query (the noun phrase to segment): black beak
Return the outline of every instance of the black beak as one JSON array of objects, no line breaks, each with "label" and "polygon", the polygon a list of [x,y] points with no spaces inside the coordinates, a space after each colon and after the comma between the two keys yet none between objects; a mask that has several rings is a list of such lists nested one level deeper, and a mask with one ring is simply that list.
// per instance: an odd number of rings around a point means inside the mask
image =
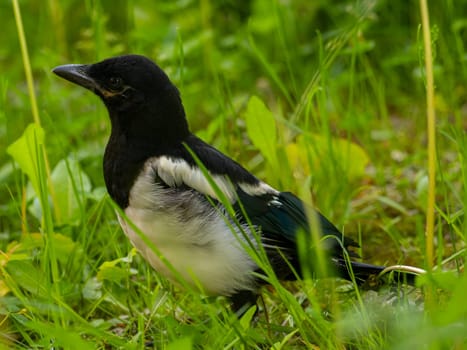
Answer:
[{"label": "black beak", "polygon": [[66,65],[62,65],[54,68],[53,72],[59,76],[71,82],[81,86],[90,90],[94,92],[98,89],[98,85],[95,80],[91,78],[88,74],[88,70],[89,66],[87,65],[75,64],[70,64]]}]

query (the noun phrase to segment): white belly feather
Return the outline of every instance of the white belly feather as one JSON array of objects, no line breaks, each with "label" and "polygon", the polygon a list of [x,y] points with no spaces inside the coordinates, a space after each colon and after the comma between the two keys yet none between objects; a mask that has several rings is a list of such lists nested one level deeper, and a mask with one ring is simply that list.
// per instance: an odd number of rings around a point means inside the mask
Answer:
[{"label": "white belly feather", "polygon": [[[136,233],[123,218],[119,217],[122,228],[133,244],[143,256],[157,271],[177,284],[184,284],[177,281],[179,277],[183,278],[184,282],[197,289],[201,287],[203,293],[214,295],[229,295],[237,290],[255,289],[254,277],[252,273],[257,267],[240,243],[241,233],[235,234],[225,221],[224,217],[215,209],[196,191],[191,192],[155,186],[156,170],[149,162],[145,167],[130,192],[129,205],[125,210],[126,217],[141,231]],[[154,251],[143,242],[142,233],[154,244],[158,251]],[[176,273],[163,262],[160,257],[169,262]],[[204,215],[195,215],[200,213]]]}]

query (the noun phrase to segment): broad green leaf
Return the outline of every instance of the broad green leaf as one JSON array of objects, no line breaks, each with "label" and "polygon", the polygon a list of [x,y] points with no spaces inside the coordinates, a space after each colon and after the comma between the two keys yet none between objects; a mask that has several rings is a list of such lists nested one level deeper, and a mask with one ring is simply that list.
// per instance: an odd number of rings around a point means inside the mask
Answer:
[{"label": "broad green leaf", "polygon": [[[82,171],[77,161],[71,158],[67,160],[61,160],[56,166],[52,172],[50,179],[54,191],[55,211],[58,217],[56,218],[58,224],[66,223],[75,225],[81,216],[79,199],[83,200],[91,190],[91,183],[88,176]],[[27,176],[33,189],[28,189],[27,194],[28,199],[34,199],[29,209],[36,218],[41,219],[43,211],[37,196],[40,194],[40,177],[45,175],[40,173],[40,160],[42,149],[44,142],[44,130],[36,124],[30,124],[26,129],[21,137],[9,146],[7,151],[18,164],[20,168]]]},{"label": "broad green leaf", "polygon": [[436,271],[430,274],[422,274],[417,276],[416,283],[417,287],[421,287],[433,285],[440,289],[443,289],[448,291],[452,291],[456,289],[460,284],[462,282],[466,283],[467,281],[462,281],[457,272],[451,271]]},{"label": "broad green leaf", "polygon": [[[57,256],[58,261],[64,264],[69,263],[69,259],[74,255],[82,256],[83,252],[83,249],[79,243],[74,241],[68,236],[58,233],[54,233],[53,236],[55,252]],[[43,249],[45,243],[43,234],[39,233],[30,233],[32,234],[25,235],[21,241],[21,247],[18,252],[24,252],[28,253],[29,257],[32,255],[32,251],[37,248]]]},{"label": "broad green leaf", "polygon": [[128,268],[123,268],[116,266],[101,266],[97,274],[97,276],[98,280],[103,281],[105,280],[117,283],[121,282],[124,279],[131,275],[131,274]]},{"label": "broad green leaf", "polygon": [[40,271],[31,261],[23,260],[14,260],[7,263],[6,269],[11,278],[17,285],[26,290],[35,296],[46,297],[49,293],[46,281],[47,278],[43,271]]},{"label": "broad green leaf", "polygon": [[118,283],[123,279],[133,274],[133,271],[126,266],[123,268],[116,265],[122,263],[127,264],[131,263],[133,258],[136,254],[136,250],[132,249],[127,256],[102,263],[97,274],[97,278],[102,281],[106,280]]},{"label": "broad green leaf", "polygon": [[53,170],[51,175],[51,179],[54,191],[54,206],[56,207],[57,219],[58,223],[76,224],[78,223],[81,215],[80,206],[80,200],[82,203],[86,199],[92,188],[90,180],[86,173],[81,168],[78,162],[71,158],[59,161]]},{"label": "broad green leaf", "polygon": [[178,339],[174,341],[167,345],[167,350],[191,350],[193,347],[192,340],[190,337],[186,337],[185,335],[185,337]]},{"label": "broad green leaf", "polygon": [[24,132],[23,135],[7,148],[7,153],[17,162],[21,169],[28,177],[31,182],[33,187],[37,195],[39,192],[40,184],[39,163],[39,152],[42,152],[42,148],[44,141],[44,132],[42,128],[34,123],[28,126]]},{"label": "broad green leaf", "polygon": [[107,193],[107,191],[105,187],[101,186],[102,187],[97,187],[92,190],[92,192],[88,193],[87,198],[88,198],[97,202],[97,201],[101,201]]},{"label": "broad green leaf", "polygon": [[241,318],[240,321],[240,323],[243,329],[247,330],[251,325],[251,322],[254,316],[257,309],[258,308],[254,305],[255,306],[250,307]]},{"label": "broad green leaf", "polygon": [[[20,242],[15,241],[9,244],[6,251],[0,256],[0,264],[5,265],[10,262],[18,260],[30,260],[35,250],[44,248],[45,243],[43,234],[39,233],[24,234]],[[83,250],[79,243],[74,241],[69,237],[59,233],[55,233],[53,236],[57,258],[60,262],[65,264],[69,262],[70,257],[74,255],[83,255]]]},{"label": "broad green leaf", "polygon": [[[461,321],[465,321],[465,316],[467,313],[467,304],[465,301],[465,296],[467,288],[467,275],[461,275],[458,280],[453,289],[453,293],[451,298],[447,306],[443,311],[442,316],[444,323],[447,324]],[[453,278],[447,278],[447,280],[451,279],[450,284],[454,286]]]},{"label": "broad green leaf", "polygon": [[[74,328],[73,325],[67,325],[66,327],[62,327],[58,322],[52,322],[48,320],[42,320],[42,318],[37,317],[27,321],[27,327],[39,334],[46,334],[47,336],[41,338],[39,337],[35,344],[34,348],[64,349],[71,350],[86,350],[102,348],[90,339],[83,337],[82,330]],[[52,341],[49,339],[53,339],[53,346],[50,345]]]},{"label": "broad green leaf", "polygon": [[274,164],[276,164],[276,144],[277,140],[276,133],[276,127],[275,120],[272,113],[258,97],[254,96],[249,101],[246,112],[246,126],[248,135],[254,145],[260,150],[264,157]]},{"label": "broad green leaf", "polygon": [[320,141],[321,150],[328,152],[329,154],[333,153],[333,157],[340,163],[340,166],[351,180],[365,175],[365,169],[369,162],[369,158],[365,151],[358,145],[344,138],[338,138],[332,139],[331,149],[325,137],[321,136]]},{"label": "broad green leaf", "polygon": [[[80,200],[84,204],[85,200],[89,198],[93,198],[92,186],[89,178],[86,173],[82,170],[77,160],[71,158],[60,160],[52,171],[50,179],[52,183],[54,204],[57,224],[69,224],[74,225],[78,224],[81,217],[80,204]],[[26,193],[27,199],[32,202],[27,209],[39,220],[42,216],[42,209],[40,201],[32,187],[28,184]]]},{"label": "broad green leaf", "polygon": [[296,179],[302,181],[306,179],[310,174],[310,165],[308,160],[306,148],[301,147],[298,143],[291,143],[286,146],[286,152],[287,156],[291,169],[293,169],[293,174]]},{"label": "broad green leaf", "polygon": [[457,272],[451,271],[436,271],[430,274],[424,274],[417,276],[416,283],[418,287],[429,286],[438,288],[440,290],[444,290],[452,293],[448,303],[444,306],[440,315],[438,316],[437,321],[446,324],[448,324],[464,320],[467,313],[467,304],[465,301],[465,297],[467,289],[467,275],[461,274],[460,276]]},{"label": "broad green leaf", "polygon": [[322,171],[322,163],[329,162],[330,158],[343,171],[350,180],[356,179],[365,175],[365,169],[369,162],[369,158],[365,151],[358,145],[346,139],[340,138],[334,138],[328,139],[327,137],[316,134],[312,134],[305,136],[302,135],[298,136],[296,142],[287,145],[286,152],[292,169],[294,169],[294,175],[299,178],[305,178],[310,175],[313,171]]}]

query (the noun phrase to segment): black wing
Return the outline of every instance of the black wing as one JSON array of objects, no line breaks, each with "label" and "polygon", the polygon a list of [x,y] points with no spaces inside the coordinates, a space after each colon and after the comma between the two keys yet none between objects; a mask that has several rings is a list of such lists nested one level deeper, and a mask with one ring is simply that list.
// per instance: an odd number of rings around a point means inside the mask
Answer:
[{"label": "black wing", "polygon": [[[271,188],[269,192],[264,190],[264,184],[240,165],[231,159],[193,135],[186,139],[186,143],[212,175],[221,175],[228,178],[236,188],[238,202],[234,204],[234,209],[243,223],[249,222],[260,230],[262,243],[277,274],[281,279],[294,278],[289,266],[290,263],[298,273],[300,272],[297,248],[297,234],[301,231],[305,233],[305,238],[311,238],[310,223],[306,215],[307,211],[302,201],[290,192],[278,192]],[[322,246],[330,258],[343,259],[343,249],[352,246],[358,246],[353,240],[343,237],[342,233],[328,220],[320,213],[314,210],[321,233],[326,239]],[[185,148],[179,148],[173,157],[182,158],[194,168],[198,166]],[[312,248],[309,254],[313,254]],[[198,186],[197,191],[202,187]],[[288,263],[283,260],[288,259]]]},{"label": "black wing", "polygon": [[[293,279],[294,275],[285,261],[284,256],[297,272],[301,272],[297,249],[297,235],[300,231],[304,233],[305,243],[308,247],[308,253],[313,256],[313,245],[311,237],[310,223],[306,214],[306,208],[302,201],[290,192],[282,192],[277,195],[270,194],[258,196],[252,196],[239,189],[238,194],[240,204],[236,204],[238,213],[245,212],[253,225],[259,227],[265,249],[269,259],[278,276],[283,279]],[[316,217],[322,236],[325,237],[322,247],[329,258],[337,258],[340,262],[343,258],[343,248],[347,249],[352,246],[358,246],[354,241],[343,236],[337,228],[319,212],[312,209]],[[342,275],[341,271],[337,271],[337,275]],[[313,266],[307,266],[313,271]],[[311,265],[314,259],[310,258]]]}]

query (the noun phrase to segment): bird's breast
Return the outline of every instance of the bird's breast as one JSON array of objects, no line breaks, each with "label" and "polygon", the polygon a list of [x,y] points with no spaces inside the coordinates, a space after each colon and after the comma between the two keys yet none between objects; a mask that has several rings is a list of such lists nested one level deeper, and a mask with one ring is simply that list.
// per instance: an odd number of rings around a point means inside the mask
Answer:
[{"label": "bird's breast", "polygon": [[[219,208],[215,208],[206,200],[205,196],[192,189],[167,187],[156,182],[155,169],[146,166],[131,188],[128,207],[124,210],[126,218],[119,217],[122,228],[133,244],[143,256],[157,271],[177,284],[188,285],[197,289],[201,286],[202,292],[211,295],[229,295],[239,290],[256,289],[252,272],[258,268],[244,249],[242,235],[226,223],[226,219]],[[151,247],[146,244],[147,239],[152,243]]]}]

